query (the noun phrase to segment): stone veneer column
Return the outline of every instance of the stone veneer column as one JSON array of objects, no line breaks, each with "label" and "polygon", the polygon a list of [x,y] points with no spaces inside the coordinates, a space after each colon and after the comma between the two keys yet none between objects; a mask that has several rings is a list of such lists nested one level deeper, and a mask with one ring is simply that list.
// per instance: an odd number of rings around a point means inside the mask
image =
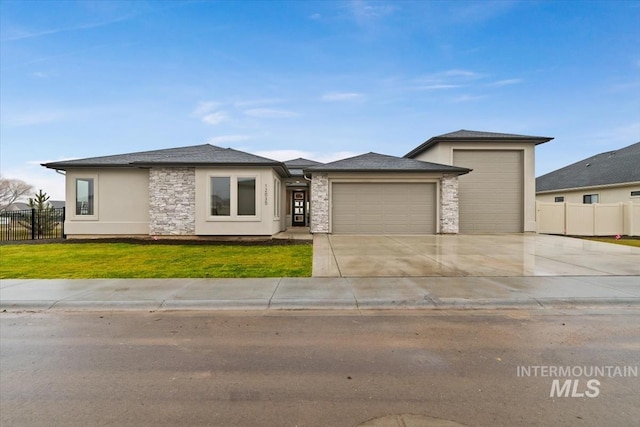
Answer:
[{"label": "stone veneer column", "polygon": [[311,224],[310,229],[311,233],[329,233],[329,182],[327,173],[315,173],[312,175],[311,190]]},{"label": "stone veneer column", "polygon": [[163,168],[153,168],[149,169],[150,235],[195,235],[195,168],[175,167],[165,167]]},{"label": "stone veneer column", "polygon": [[457,234],[459,231],[459,214],[458,191],[458,175],[445,175],[441,178],[440,185],[440,232],[444,234]]}]

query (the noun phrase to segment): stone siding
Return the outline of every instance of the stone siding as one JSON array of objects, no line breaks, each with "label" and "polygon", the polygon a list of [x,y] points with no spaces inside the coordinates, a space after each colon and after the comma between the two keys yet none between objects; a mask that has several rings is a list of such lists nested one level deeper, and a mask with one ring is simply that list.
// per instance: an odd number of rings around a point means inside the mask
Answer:
[{"label": "stone siding", "polygon": [[195,194],[195,168],[167,167],[165,168],[153,168],[149,169],[150,225],[150,235],[195,235],[195,211],[196,207]]},{"label": "stone siding", "polygon": [[329,181],[327,173],[314,173],[312,178],[311,187],[311,220],[310,229],[311,233],[329,233]]},{"label": "stone siding", "polygon": [[440,185],[440,233],[445,234],[457,234],[459,231],[459,215],[458,192],[458,175],[445,175],[441,178]]}]

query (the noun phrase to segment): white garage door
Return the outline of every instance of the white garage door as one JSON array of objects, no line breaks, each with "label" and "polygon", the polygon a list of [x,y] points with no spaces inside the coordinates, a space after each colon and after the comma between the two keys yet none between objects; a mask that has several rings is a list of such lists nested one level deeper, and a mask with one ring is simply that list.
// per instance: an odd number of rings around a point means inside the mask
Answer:
[{"label": "white garage door", "polygon": [[498,233],[523,232],[524,188],[523,157],[523,151],[495,150],[454,150],[454,165],[474,169],[470,173],[459,177],[459,227],[460,233]]},{"label": "white garage door", "polygon": [[432,183],[334,183],[332,187],[332,233],[369,234],[436,234],[436,185]]}]

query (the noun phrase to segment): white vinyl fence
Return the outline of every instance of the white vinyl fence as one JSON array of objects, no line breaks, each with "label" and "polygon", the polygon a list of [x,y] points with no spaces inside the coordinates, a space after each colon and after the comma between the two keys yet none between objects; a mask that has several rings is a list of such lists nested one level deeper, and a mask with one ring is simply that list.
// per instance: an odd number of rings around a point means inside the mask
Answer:
[{"label": "white vinyl fence", "polygon": [[640,203],[631,202],[608,204],[589,204],[536,202],[536,212],[537,232],[543,234],[557,234],[583,236],[608,236],[615,235],[640,236]]}]

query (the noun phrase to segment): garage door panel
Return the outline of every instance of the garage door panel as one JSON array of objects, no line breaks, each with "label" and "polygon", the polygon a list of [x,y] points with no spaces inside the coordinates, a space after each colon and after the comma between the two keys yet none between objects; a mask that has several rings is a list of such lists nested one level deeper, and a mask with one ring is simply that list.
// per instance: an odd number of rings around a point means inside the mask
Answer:
[{"label": "garage door panel", "polygon": [[523,232],[523,205],[524,191],[523,152],[516,150],[454,150],[454,165],[474,169],[471,173],[459,177],[459,227],[461,233]]},{"label": "garage door panel", "polygon": [[332,187],[332,232],[337,233],[374,234],[434,234],[436,230],[436,186],[432,183],[334,183]]}]

